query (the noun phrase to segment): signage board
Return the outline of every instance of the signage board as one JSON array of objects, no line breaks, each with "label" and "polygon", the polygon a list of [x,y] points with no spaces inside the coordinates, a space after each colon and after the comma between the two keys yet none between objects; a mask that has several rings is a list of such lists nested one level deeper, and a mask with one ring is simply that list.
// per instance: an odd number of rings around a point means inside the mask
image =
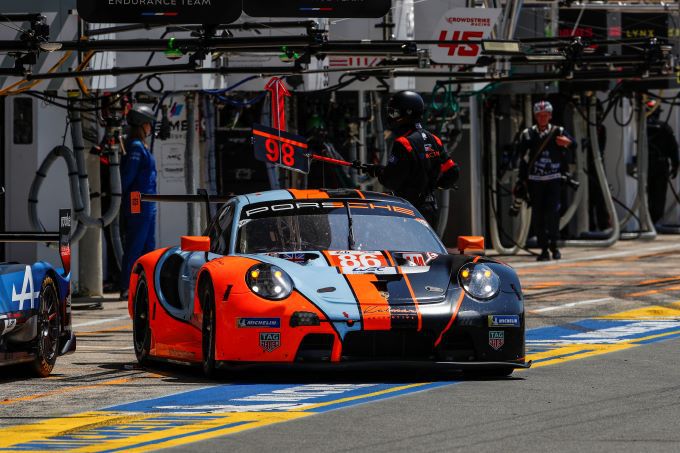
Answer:
[{"label": "signage board", "polygon": [[146,23],[179,24],[224,24],[236,21],[241,16],[241,0],[77,0],[77,8],[79,16],[87,22],[98,23]]},{"label": "signage board", "polygon": [[[432,39],[440,41],[440,44],[430,45],[430,52],[431,58],[435,63],[450,64],[475,64],[482,51],[481,44],[474,41],[480,41],[489,37],[502,9],[494,8],[454,8],[449,10],[444,14],[435,28]],[[456,41],[469,41],[469,44],[461,44]]]},{"label": "signage board", "polygon": [[268,163],[294,171],[305,173],[309,173],[309,168],[308,145],[304,137],[289,133],[276,129],[256,124],[253,127],[253,141],[256,159]]},{"label": "signage board", "polygon": [[297,17],[312,18],[316,17],[331,18],[378,18],[387,14],[391,7],[391,0],[288,0],[284,1],[278,0],[244,0],[243,9],[246,14],[255,17]]}]

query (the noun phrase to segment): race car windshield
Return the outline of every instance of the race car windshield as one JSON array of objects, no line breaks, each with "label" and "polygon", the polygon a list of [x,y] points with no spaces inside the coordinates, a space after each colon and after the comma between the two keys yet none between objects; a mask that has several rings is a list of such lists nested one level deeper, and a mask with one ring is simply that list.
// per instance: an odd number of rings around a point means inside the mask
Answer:
[{"label": "race car windshield", "polygon": [[[353,236],[349,234],[349,220],[346,207],[342,204],[337,209],[297,210],[298,214],[284,211],[267,211],[249,215],[245,209],[238,226],[237,253],[257,253],[330,250],[384,250],[447,253],[444,247],[425,221],[407,213],[382,212],[376,208],[372,210],[355,206],[351,210]],[[354,244],[350,244],[352,237]]]}]

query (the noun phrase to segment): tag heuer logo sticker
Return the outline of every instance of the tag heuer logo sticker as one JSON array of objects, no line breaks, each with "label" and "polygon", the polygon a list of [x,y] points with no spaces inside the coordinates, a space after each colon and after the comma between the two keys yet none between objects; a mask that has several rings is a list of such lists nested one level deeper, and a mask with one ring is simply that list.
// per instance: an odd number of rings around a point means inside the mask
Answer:
[{"label": "tag heuer logo sticker", "polygon": [[272,352],[280,346],[280,333],[260,333],[259,337],[260,339],[260,347],[266,352]]},{"label": "tag heuer logo sticker", "polygon": [[504,331],[489,331],[489,345],[495,350],[499,350],[504,344]]}]

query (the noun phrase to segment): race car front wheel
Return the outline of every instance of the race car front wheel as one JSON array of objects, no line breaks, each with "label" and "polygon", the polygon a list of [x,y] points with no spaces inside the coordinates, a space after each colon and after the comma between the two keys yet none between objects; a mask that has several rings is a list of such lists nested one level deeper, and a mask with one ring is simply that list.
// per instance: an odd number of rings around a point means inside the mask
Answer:
[{"label": "race car front wheel", "polygon": [[43,281],[41,289],[37,322],[38,326],[38,335],[36,339],[36,357],[31,364],[32,373],[39,377],[48,377],[52,371],[58,355],[59,336],[60,332],[59,299],[56,285],[51,277],[46,276]]},{"label": "race car front wheel", "polygon": [[149,302],[148,285],[143,271],[139,276],[135,293],[133,309],[133,339],[135,354],[138,361],[142,365],[147,364],[149,359],[151,339],[151,334],[149,324]]},{"label": "race car front wheel", "polygon": [[208,377],[213,377],[215,373],[215,328],[214,291],[212,287],[212,283],[208,280],[202,285],[201,298],[201,304],[203,312],[202,331],[202,349],[203,357],[202,366],[204,374]]}]

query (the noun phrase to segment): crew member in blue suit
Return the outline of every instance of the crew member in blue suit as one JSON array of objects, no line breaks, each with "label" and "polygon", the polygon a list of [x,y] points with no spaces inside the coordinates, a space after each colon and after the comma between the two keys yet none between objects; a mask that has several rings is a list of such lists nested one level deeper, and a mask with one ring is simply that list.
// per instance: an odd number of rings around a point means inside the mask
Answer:
[{"label": "crew member in blue suit", "polygon": [[157,194],[156,182],[157,174],[155,159],[149,148],[147,141],[152,133],[155,116],[151,108],[144,105],[136,105],[127,113],[127,121],[130,128],[126,143],[126,153],[122,159],[121,172],[123,199],[122,216],[125,234],[123,264],[121,275],[121,299],[127,299],[130,274],[134,263],[139,257],[155,249],[155,233],[156,207],[155,203],[141,203],[141,212],[137,214],[130,214],[130,195],[133,191],[148,194]]}]

